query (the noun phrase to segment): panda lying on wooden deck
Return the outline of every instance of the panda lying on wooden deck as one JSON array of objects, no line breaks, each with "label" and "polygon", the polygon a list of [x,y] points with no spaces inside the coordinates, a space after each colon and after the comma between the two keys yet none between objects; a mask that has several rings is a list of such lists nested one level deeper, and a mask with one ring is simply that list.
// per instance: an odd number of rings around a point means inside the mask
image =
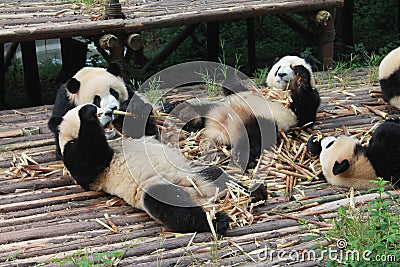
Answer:
[{"label": "panda lying on wooden deck", "polygon": [[[246,91],[230,95],[221,102],[211,101],[200,101],[196,99],[191,99],[178,105],[171,114],[186,123],[183,130],[196,131],[204,128],[204,136],[219,145],[231,146],[235,162],[245,167],[261,154],[264,149],[269,149],[276,143],[277,132],[281,130],[286,131],[295,126],[307,128],[311,128],[316,120],[316,116],[320,103],[319,92],[312,86],[313,78],[308,65],[290,65],[291,71],[287,88],[290,94],[290,103],[288,107],[278,101],[268,100],[260,93]],[[305,62],[302,58],[300,62]]]},{"label": "panda lying on wooden deck", "polygon": [[[171,230],[181,232],[206,232],[211,230],[203,206],[215,198],[217,188],[211,181],[227,178],[220,168],[209,168],[201,169],[193,168],[190,164],[178,151],[163,145],[152,137],[145,137],[138,139],[127,138],[117,141],[107,142],[105,134],[113,130],[107,128],[114,117],[111,109],[99,108],[92,104],[84,104],[68,111],[62,119],[53,117],[51,123],[58,126],[59,143],[65,166],[79,185],[88,190],[101,190],[110,194],[120,197],[132,206],[145,211],[153,218]],[[212,222],[217,233],[223,234],[227,230],[229,223],[229,216],[223,212],[217,212]],[[191,180],[196,185],[198,189],[192,187]]]},{"label": "panda lying on wooden deck", "polygon": [[390,182],[396,187],[400,187],[400,118],[389,119],[384,122],[377,128],[369,141],[368,146],[362,146],[359,140],[355,138],[343,135],[336,138],[331,136],[323,138],[321,141],[316,140],[316,136],[312,135],[309,139],[308,144],[308,150],[312,153],[320,156],[323,174],[328,182],[333,185],[348,187],[353,187],[357,189],[367,189],[376,186],[369,180],[376,180],[378,176]]}]

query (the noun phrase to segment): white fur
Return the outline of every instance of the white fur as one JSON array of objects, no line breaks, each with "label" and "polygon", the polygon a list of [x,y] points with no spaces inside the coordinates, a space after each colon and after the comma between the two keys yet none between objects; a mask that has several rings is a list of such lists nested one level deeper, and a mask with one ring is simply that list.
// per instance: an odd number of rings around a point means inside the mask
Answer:
[{"label": "white fur", "polygon": [[[198,204],[202,205],[210,202],[216,192],[216,188],[211,184],[202,179],[198,174],[199,169],[192,166],[178,151],[167,146],[164,146],[152,137],[145,137],[138,139],[126,139],[122,141],[112,142],[110,146],[114,149],[115,154],[110,166],[90,187],[94,190],[102,190],[111,194],[119,196],[125,200],[130,204],[140,209],[145,210],[142,201],[142,195],[149,187],[158,184],[168,184],[170,183],[184,187],[186,191],[196,199]],[[190,179],[194,182],[198,188],[201,194],[193,188]],[[159,199],[163,201],[169,201],[165,200]]]},{"label": "white fur", "polygon": [[[84,67],[76,73],[73,77],[77,79],[80,82],[81,86],[79,90],[76,94],[72,94],[67,91],[67,95],[71,102],[72,103],[77,106],[83,104],[89,103],[93,103],[94,97],[97,94],[101,99],[100,106],[104,108],[110,108],[117,107],[118,110],[121,104],[128,99],[128,92],[125,84],[122,78],[114,75],[107,71],[106,69],[97,67]],[[111,87],[119,93],[119,99],[117,100],[112,96],[109,91]]]},{"label": "white fur", "polygon": [[266,100],[260,93],[250,92],[244,92],[228,96],[225,101],[211,110],[207,115],[207,120],[204,133],[205,137],[212,139],[218,144],[223,145],[231,145],[233,138],[246,132],[243,122],[259,118],[274,120],[277,125],[278,130],[286,130],[297,124],[297,118],[294,112],[289,109],[284,107],[282,103]]},{"label": "white fur", "polygon": [[[275,63],[269,72],[267,76],[267,86],[276,87],[274,88],[285,90],[292,75],[293,71],[289,66],[293,64],[298,65],[302,65],[308,69],[311,75],[310,82],[312,87],[315,87],[315,81],[312,70],[311,66],[304,59],[297,56],[285,56]],[[278,74],[285,75],[281,77]]]},{"label": "white fur", "polygon": [[379,80],[386,79],[390,77],[393,73],[399,70],[400,70],[400,47],[399,47],[389,52],[386,56],[381,62],[379,66]]},{"label": "white fur", "polygon": [[[389,102],[391,105],[399,109],[400,109],[400,96],[395,96],[391,98]],[[399,88],[400,90],[400,87]]]}]

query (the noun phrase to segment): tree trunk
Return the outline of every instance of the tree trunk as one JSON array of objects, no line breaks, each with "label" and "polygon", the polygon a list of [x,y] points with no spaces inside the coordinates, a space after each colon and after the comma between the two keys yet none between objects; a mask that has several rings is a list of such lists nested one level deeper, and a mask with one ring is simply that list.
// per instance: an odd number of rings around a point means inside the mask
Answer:
[{"label": "tree trunk", "polygon": [[22,61],[23,65],[24,73],[24,87],[27,97],[29,105],[33,106],[37,106],[42,104],[41,91],[41,87],[40,83],[37,58],[35,41],[29,41],[25,42],[21,42]]},{"label": "tree trunk", "polygon": [[72,38],[60,38],[61,49],[62,63],[62,68],[56,80],[57,84],[65,83],[68,79],[72,77],[78,70],[82,68],[86,65],[87,49],[87,44]]},{"label": "tree trunk", "polygon": [[335,48],[335,56],[337,57],[339,54],[351,52],[351,48],[354,44],[353,39],[353,18],[354,0],[346,0],[344,6],[341,8],[337,9],[335,24],[336,33]]}]

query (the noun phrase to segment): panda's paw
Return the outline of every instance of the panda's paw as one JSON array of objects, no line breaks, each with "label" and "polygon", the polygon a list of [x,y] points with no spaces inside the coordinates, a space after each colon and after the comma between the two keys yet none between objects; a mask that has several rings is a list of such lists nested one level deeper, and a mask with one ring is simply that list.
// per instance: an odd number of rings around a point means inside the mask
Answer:
[{"label": "panda's paw", "polygon": [[254,203],[260,201],[267,200],[268,196],[268,193],[267,186],[263,184],[259,183],[258,183],[249,188],[251,198],[251,202]]},{"label": "panda's paw", "polygon": [[217,217],[213,220],[214,228],[215,226],[215,231],[219,234],[225,234],[229,226],[230,219],[228,215],[224,212],[219,212],[214,216]]},{"label": "panda's paw", "polygon": [[319,136],[315,134],[314,134],[310,136],[307,142],[307,151],[314,155],[318,155],[320,154],[322,150],[321,141]]},{"label": "panda's paw", "polygon": [[97,108],[95,105],[91,104],[86,104],[88,105],[84,105],[79,111],[79,116],[81,120],[86,120],[84,119],[91,120],[94,118],[97,119],[97,115],[96,117],[97,112]]}]

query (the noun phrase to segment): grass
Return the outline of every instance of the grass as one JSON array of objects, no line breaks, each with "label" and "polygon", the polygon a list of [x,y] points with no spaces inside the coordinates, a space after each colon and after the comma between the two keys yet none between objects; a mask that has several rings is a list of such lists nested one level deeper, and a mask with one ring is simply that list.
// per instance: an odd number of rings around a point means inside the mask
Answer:
[{"label": "grass", "polygon": [[162,95],[161,85],[162,81],[160,76],[154,76],[148,80],[148,88],[147,85],[144,91],[144,95],[149,102],[153,105],[155,105],[159,102],[161,101]]},{"label": "grass", "polygon": [[125,254],[125,252],[118,251],[104,252],[98,252],[92,253],[87,249],[83,250],[80,250],[73,255],[69,256],[64,259],[54,259],[52,263],[58,263],[62,266],[72,264],[73,266],[80,267],[102,266],[107,267],[117,266],[119,262]]},{"label": "grass", "polygon": [[[400,216],[399,211],[400,205],[390,193],[386,192],[384,187],[387,182],[381,179],[374,181],[378,187],[369,191],[372,193],[378,193],[379,197],[366,205],[358,209],[352,208],[349,209],[342,206],[338,209],[338,218],[333,220],[333,228],[328,232],[327,236],[329,239],[340,240],[346,244],[344,251],[357,251],[361,256],[364,252],[367,258],[356,259],[352,257],[337,259],[328,259],[327,266],[383,266],[383,260],[385,266],[399,266],[400,260]],[[385,195],[390,197],[385,199]]]},{"label": "grass", "polygon": [[265,68],[261,69],[256,69],[254,76],[254,83],[258,86],[262,86],[266,81],[267,76],[269,71],[268,68]]},{"label": "grass", "polygon": [[372,84],[379,82],[378,75],[378,68],[381,61],[386,56],[389,51],[393,49],[393,45],[389,45],[376,51],[368,52],[365,47],[363,43],[354,45],[352,48],[353,52],[349,54],[340,55],[338,59],[334,63],[332,69],[328,73],[328,87],[330,88],[335,86],[335,83],[339,82],[343,88],[347,88],[350,84],[351,80],[351,71],[357,68],[368,68],[368,82]]}]

